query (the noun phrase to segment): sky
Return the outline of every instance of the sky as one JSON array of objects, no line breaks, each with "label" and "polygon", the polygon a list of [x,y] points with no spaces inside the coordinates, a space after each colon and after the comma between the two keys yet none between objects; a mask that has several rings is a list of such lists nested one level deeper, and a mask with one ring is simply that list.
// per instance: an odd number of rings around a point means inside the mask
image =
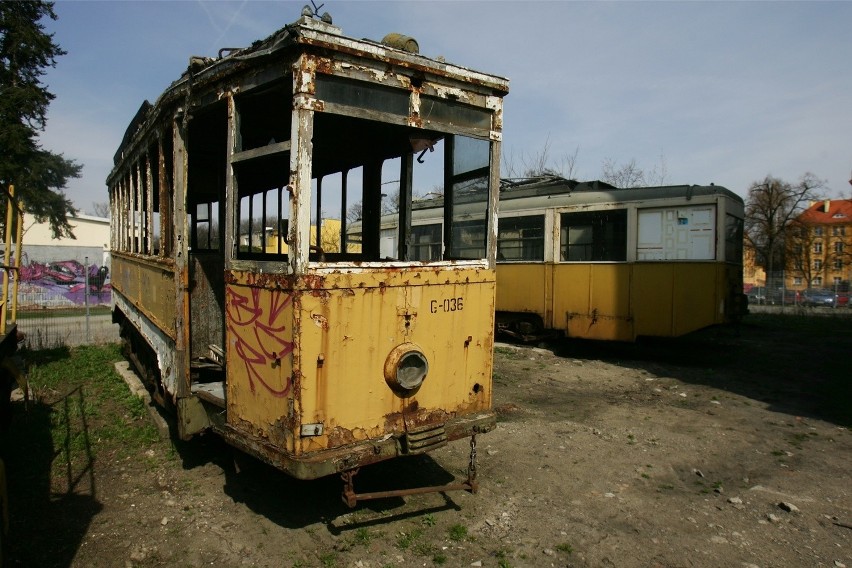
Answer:
[{"label": "sky", "polygon": [[[632,162],[668,184],[720,184],[745,198],[749,185],[770,175],[795,184],[807,171],[825,181],[825,197],[851,197],[852,153],[852,2],[608,2],[410,1],[326,0],[321,6],[347,36],[379,40],[391,31],[416,38],[424,55],[510,79],[510,92],[504,102],[503,175],[519,172],[545,155],[549,166],[580,180],[600,179],[605,161],[620,166]],[[54,5],[58,20],[42,22],[66,54],[44,75],[43,82],[56,97],[49,109],[47,127],[40,138],[43,147],[83,164],[82,178],[70,180],[65,192],[79,210],[91,214],[95,204],[108,202],[105,181],[124,131],[144,99],[152,102],[186,69],[190,55],[216,56],[221,47],[246,47],[299,18],[304,1],[96,1],[60,0]]]}]

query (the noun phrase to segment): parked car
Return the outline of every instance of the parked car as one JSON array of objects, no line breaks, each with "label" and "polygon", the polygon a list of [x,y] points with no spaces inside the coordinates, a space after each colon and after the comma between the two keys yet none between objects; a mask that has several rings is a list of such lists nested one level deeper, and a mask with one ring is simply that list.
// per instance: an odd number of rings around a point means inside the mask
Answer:
[{"label": "parked car", "polygon": [[747,294],[748,303],[751,305],[762,305],[767,303],[766,289],[763,287],[753,287]]},{"label": "parked car", "polygon": [[800,291],[780,288],[772,290],[768,290],[765,303],[772,305],[796,305],[801,303],[802,297]]},{"label": "parked car", "polygon": [[829,307],[834,307],[837,303],[837,296],[833,291],[824,289],[814,289],[808,288],[802,294],[802,300],[801,304],[805,306],[811,306],[816,307],[820,306]]},{"label": "parked car", "polygon": [[849,307],[849,292],[839,292],[837,295],[836,307]]}]

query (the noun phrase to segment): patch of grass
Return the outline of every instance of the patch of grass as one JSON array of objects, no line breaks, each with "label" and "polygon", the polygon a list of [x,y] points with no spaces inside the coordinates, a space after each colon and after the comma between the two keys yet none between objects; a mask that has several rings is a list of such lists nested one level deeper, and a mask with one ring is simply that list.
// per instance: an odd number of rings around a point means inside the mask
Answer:
[{"label": "patch of grass", "polygon": [[521,350],[504,347],[494,347],[494,354],[501,356],[506,359],[511,359],[515,360],[524,359],[525,357]]},{"label": "patch of grass", "polygon": [[498,559],[498,568],[512,568],[507,557],[507,552],[501,549],[495,552],[495,555]]},{"label": "patch of grass", "polygon": [[425,526],[430,527],[435,526],[437,522],[434,516],[430,514],[427,514],[422,520],[422,524]]},{"label": "patch of grass", "polygon": [[432,560],[434,564],[439,565],[443,565],[448,561],[448,557],[445,554],[441,553],[437,553],[433,555]]},{"label": "patch of grass", "polygon": [[419,542],[414,545],[414,552],[421,556],[434,556],[437,552],[436,546],[434,544],[427,542]]},{"label": "patch of grass", "polygon": [[323,568],[335,568],[337,565],[337,555],[334,553],[325,553],[320,556],[320,563]]},{"label": "patch of grass", "polygon": [[456,541],[460,541],[466,538],[468,533],[467,528],[463,525],[459,524],[455,524],[448,528],[448,535],[451,540]]},{"label": "patch of grass", "polygon": [[49,433],[32,432],[31,426],[21,430],[35,436],[49,437],[56,452],[52,467],[54,471],[90,462],[101,452],[113,453],[119,457],[139,456],[160,440],[157,431],[149,418],[143,401],[132,394],[123,380],[114,369],[114,363],[122,359],[118,345],[109,345],[32,351],[22,350],[22,355],[29,365],[29,385],[35,405],[46,413],[47,420],[40,423]]},{"label": "patch of grass", "polygon": [[[86,308],[69,308],[47,309],[42,308],[31,310],[18,310],[16,316],[19,320],[43,318],[82,317],[86,315]],[[110,306],[89,306],[89,315],[109,315],[112,311]]]},{"label": "patch of grass", "polygon": [[368,528],[364,527],[360,527],[355,531],[353,539],[356,545],[360,545],[367,546],[373,540],[373,536],[370,532]]},{"label": "patch of grass", "polygon": [[797,449],[802,449],[802,443],[810,439],[810,434],[802,432],[798,432],[787,436],[788,443]]},{"label": "patch of grass", "polygon": [[558,551],[569,555],[573,553],[573,548],[570,544],[566,543],[561,543],[556,546],[556,550]]},{"label": "patch of grass", "polygon": [[407,533],[400,533],[396,543],[397,548],[404,550],[409,549],[414,542],[415,541],[422,536],[422,531],[419,529],[415,529]]}]

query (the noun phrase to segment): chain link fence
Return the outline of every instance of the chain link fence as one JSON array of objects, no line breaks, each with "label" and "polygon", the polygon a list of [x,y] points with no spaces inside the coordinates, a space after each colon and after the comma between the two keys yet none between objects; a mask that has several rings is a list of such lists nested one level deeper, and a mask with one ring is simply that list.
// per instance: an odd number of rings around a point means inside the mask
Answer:
[{"label": "chain link fence", "polygon": [[849,308],[849,298],[848,283],[835,283],[830,287],[808,286],[783,272],[779,271],[766,278],[766,285],[757,285],[749,286],[745,291],[747,295],[750,309],[756,306],[776,306],[782,308],[791,308],[840,309]]}]

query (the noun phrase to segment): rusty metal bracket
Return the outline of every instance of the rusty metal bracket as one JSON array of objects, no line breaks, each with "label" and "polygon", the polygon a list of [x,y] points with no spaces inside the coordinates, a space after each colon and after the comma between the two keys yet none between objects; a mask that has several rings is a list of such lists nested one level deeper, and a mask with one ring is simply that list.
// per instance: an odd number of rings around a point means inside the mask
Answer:
[{"label": "rusty metal bracket", "polygon": [[360,468],[345,471],[340,474],[344,484],[341,497],[344,503],[350,508],[354,508],[359,501],[363,501],[420,494],[462,490],[477,494],[478,488],[476,462],[476,432],[471,436],[471,451],[466,480],[439,486],[432,486],[364,493],[356,493],[354,486],[354,478]]}]

